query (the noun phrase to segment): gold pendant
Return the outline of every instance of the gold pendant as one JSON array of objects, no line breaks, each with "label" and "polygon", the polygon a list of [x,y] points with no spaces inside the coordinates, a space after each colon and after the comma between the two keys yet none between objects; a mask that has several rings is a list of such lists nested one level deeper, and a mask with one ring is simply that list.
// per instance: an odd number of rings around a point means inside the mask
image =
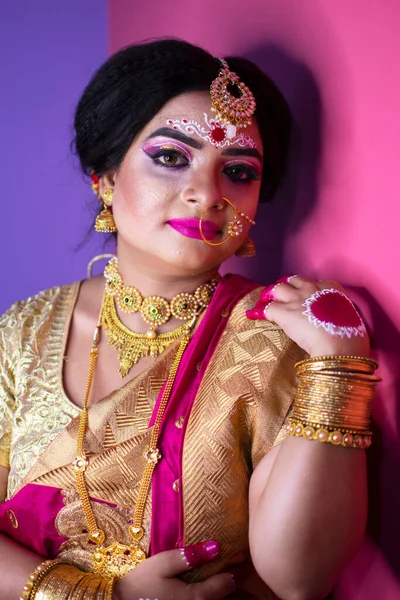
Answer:
[{"label": "gold pendant", "polygon": [[118,350],[120,366],[119,373],[121,377],[126,376],[133,365],[137,363],[140,359],[147,356],[156,357],[161,354],[180,337],[190,331],[194,324],[197,314],[193,317],[192,321],[184,324],[168,333],[159,334],[151,328],[147,333],[137,333],[130,330],[120,322],[116,311],[114,298],[110,295],[106,294],[104,299],[101,319],[102,325],[106,332],[109,344],[113,346]]},{"label": "gold pendant", "polygon": [[96,549],[93,555],[93,560],[94,572],[108,579],[117,578],[121,578],[147,558],[146,554],[139,546],[133,545],[128,546],[115,542],[111,546]]}]

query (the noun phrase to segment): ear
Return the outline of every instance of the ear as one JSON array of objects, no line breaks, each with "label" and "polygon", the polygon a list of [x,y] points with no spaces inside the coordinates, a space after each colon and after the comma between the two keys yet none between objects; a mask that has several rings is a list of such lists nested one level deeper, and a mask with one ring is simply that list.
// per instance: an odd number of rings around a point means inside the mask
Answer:
[{"label": "ear", "polygon": [[110,171],[99,178],[99,193],[102,199],[106,189],[110,189],[114,190],[116,177],[116,170],[112,171]]}]

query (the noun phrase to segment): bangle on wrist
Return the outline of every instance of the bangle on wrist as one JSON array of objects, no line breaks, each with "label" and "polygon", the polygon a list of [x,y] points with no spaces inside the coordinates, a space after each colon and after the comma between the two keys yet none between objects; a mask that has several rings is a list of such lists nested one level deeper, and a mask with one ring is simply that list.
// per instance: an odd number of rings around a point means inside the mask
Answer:
[{"label": "bangle on wrist", "polygon": [[31,600],[34,596],[35,591],[40,583],[45,577],[45,576],[58,566],[66,563],[60,559],[56,559],[54,560],[47,560],[43,562],[30,573],[28,580],[24,587],[21,595],[19,600]]},{"label": "bangle on wrist", "polygon": [[378,364],[371,359],[351,356],[327,356],[307,359],[296,364],[297,386],[295,398],[286,425],[286,431],[290,435],[346,447],[361,448],[368,448],[371,443],[370,420],[370,405],[374,396],[376,384],[381,379],[373,375]]},{"label": "bangle on wrist", "polygon": [[30,575],[27,583],[24,587],[20,600],[112,600],[114,579],[105,579],[99,575],[82,571],[74,566],[59,559],[43,561]]}]

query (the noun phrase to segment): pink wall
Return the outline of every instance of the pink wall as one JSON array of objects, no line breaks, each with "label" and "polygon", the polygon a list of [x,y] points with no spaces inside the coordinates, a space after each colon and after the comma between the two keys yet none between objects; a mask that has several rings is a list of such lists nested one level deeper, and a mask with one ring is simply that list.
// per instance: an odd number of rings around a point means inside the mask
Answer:
[{"label": "pink wall", "polygon": [[370,453],[371,508],[369,535],[359,555],[343,576],[334,596],[341,600],[400,599],[400,521],[397,510],[400,505],[398,418],[396,401],[400,401],[400,338],[399,227],[400,211],[398,195],[399,180],[400,98],[399,64],[400,48],[400,3],[396,0],[322,0],[311,2],[307,0],[211,0],[137,3],[127,0],[109,0],[111,52],[138,40],[160,36],[178,36],[203,46],[216,55],[235,53],[253,58],[281,87],[291,104],[297,123],[290,176],[275,205],[261,208],[255,235],[259,250],[255,265],[236,262],[234,268],[266,282],[281,273],[296,272],[319,278],[336,278],[348,287],[367,317],[384,379],[374,410],[378,433]]}]

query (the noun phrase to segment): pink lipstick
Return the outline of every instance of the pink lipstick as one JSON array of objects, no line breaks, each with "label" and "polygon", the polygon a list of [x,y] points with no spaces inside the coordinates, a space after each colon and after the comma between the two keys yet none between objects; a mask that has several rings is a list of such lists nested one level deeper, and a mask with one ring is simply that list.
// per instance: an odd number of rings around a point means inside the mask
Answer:
[{"label": "pink lipstick", "polygon": [[[171,219],[167,223],[179,233],[184,236],[200,240],[202,239],[200,232],[198,219]],[[220,231],[219,225],[212,221],[207,220],[202,222],[202,226],[203,232],[207,240],[213,240]]]}]

